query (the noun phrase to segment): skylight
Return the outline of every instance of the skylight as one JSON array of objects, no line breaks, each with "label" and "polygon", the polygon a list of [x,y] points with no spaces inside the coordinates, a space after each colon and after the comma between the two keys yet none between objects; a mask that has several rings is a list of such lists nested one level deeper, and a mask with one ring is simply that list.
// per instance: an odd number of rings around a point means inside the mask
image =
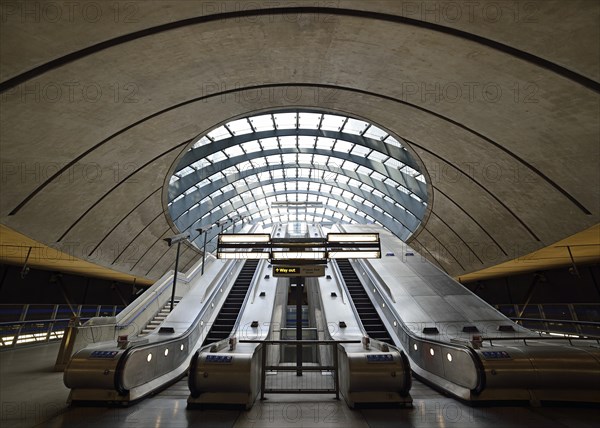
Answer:
[{"label": "skylight", "polygon": [[[223,220],[243,217],[248,221],[270,224],[277,222],[330,222],[380,224],[405,241],[417,228],[427,209],[427,184],[421,166],[412,158],[399,139],[381,127],[360,118],[316,111],[288,110],[234,119],[209,131],[195,140],[188,155],[182,157],[169,182],[169,212],[175,224],[182,232],[208,226]],[[316,201],[323,205],[302,208],[286,206],[284,202]],[[274,201],[283,202],[283,205],[271,206]]]}]

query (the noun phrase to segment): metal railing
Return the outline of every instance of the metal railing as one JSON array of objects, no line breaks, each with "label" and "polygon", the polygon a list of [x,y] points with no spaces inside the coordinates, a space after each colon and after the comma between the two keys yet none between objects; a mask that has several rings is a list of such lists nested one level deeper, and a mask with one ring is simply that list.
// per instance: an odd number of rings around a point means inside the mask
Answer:
[{"label": "metal railing", "polygon": [[[261,352],[261,366],[260,370],[261,388],[261,400],[265,399],[265,394],[335,394],[336,399],[339,399],[340,385],[338,350],[338,345],[345,343],[362,343],[357,340],[340,341],[328,340],[268,340],[264,341],[254,340],[240,340],[239,343],[259,343],[256,353]],[[331,356],[327,361],[323,361],[319,364],[303,364],[299,366],[295,363],[286,365],[276,364],[270,356],[274,354],[268,352],[269,347],[277,347],[282,345],[309,346],[326,346],[331,347]]]},{"label": "metal railing", "polygon": [[553,334],[571,335],[593,337],[600,337],[600,304],[594,303],[573,303],[569,304],[551,303],[543,304],[530,304],[526,306],[518,304],[499,304],[494,307],[506,316],[524,327],[535,331]]},{"label": "metal railing", "polygon": [[113,317],[122,310],[124,306],[110,305],[83,305],[71,306],[67,304],[47,304],[43,305],[27,304],[7,304],[0,307],[0,349],[12,348],[22,345],[29,345],[37,343],[46,343],[61,340],[66,330],[70,324],[83,322],[95,317],[102,316]]}]

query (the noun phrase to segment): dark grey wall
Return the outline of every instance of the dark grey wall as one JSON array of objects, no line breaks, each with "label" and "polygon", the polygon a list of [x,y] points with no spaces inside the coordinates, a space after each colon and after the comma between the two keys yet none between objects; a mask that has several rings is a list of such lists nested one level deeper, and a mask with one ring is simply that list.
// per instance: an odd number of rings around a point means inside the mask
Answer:
[{"label": "dark grey wall", "polygon": [[67,274],[60,274],[55,272],[32,269],[22,278],[21,273],[22,267],[0,264],[0,304],[57,304],[66,303],[65,295],[72,304],[101,305],[115,305],[122,306],[126,305],[136,297],[134,294],[136,290],[133,285],[110,281]]},{"label": "dark grey wall", "polygon": [[535,283],[530,301],[531,304],[558,303],[600,303],[600,264],[591,265],[578,267],[580,276],[572,274],[568,268],[564,268],[480,281],[464,284],[467,288],[475,293],[492,305],[501,304],[516,304],[525,303],[531,286]]}]

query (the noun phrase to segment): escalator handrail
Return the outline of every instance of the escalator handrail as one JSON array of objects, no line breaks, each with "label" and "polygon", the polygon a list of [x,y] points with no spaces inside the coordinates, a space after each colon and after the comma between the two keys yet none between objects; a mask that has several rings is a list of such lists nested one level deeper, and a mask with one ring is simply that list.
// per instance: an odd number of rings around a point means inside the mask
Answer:
[{"label": "escalator handrail", "polygon": [[133,353],[158,346],[161,346],[184,339],[190,335],[198,325],[201,319],[209,307],[209,302],[214,300],[215,296],[219,294],[219,290],[227,280],[230,273],[239,265],[237,261],[232,261],[223,271],[220,275],[220,277],[205,304],[199,312],[185,332],[178,336],[155,342],[136,345],[135,342],[120,356],[114,375],[114,381],[115,389],[122,395],[126,394],[127,390],[123,385],[123,377],[125,365]]},{"label": "escalator handrail", "polygon": [[[482,391],[485,386],[486,380],[485,372],[482,361],[479,356],[472,347],[464,344],[451,343],[433,339],[423,338],[414,334],[406,325],[398,313],[395,307],[391,302],[387,293],[379,293],[390,311],[398,322],[398,326],[402,329],[407,336],[418,342],[450,348],[459,351],[464,351],[472,358],[478,377],[476,387],[471,390],[473,393],[478,394]],[[358,260],[359,264],[365,272],[368,272],[368,266],[365,265],[362,260]],[[369,277],[373,285],[380,288],[378,283],[373,281],[373,277]]]},{"label": "escalator handrail", "polygon": [[138,306],[138,310],[131,319],[129,314],[135,310],[134,308],[128,313],[126,314],[124,318],[127,317],[127,322],[123,324],[119,323],[115,324],[117,329],[124,329],[130,326],[143,312],[161,296],[164,292],[172,288],[172,280],[173,274],[170,274],[165,280],[163,284],[158,287],[153,292],[155,293],[153,297],[148,301],[144,300]]}]

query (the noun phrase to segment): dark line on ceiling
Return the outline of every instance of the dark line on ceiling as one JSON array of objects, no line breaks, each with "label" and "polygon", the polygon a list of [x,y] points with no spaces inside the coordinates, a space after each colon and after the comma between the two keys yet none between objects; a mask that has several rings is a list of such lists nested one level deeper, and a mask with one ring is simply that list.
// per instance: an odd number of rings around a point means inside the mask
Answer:
[{"label": "dark line on ceiling", "polygon": [[463,242],[463,243],[471,252],[478,260],[481,264],[485,264],[483,262],[471,247],[452,227],[437,214],[436,214],[432,209],[431,214],[441,221],[455,236],[459,238],[459,240]]},{"label": "dark line on ceiling", "polygon": [[[130,270],[131,272],[135,268],[146,255],[171,229],[170,225],[169,228],[158,237],[153,244],[149,246],[143,254],[139,257],[138,261],[134,264]],[[165,241],[165,245],[167,245],[166,243]]]},{"label": "dark line on ceiling", "polygon": [[108,232],[105,235],[99,242],[92,250],[88,255],[89,258],[98,248],[110,235],[113,231],[146,201],[151,198],[154,194],[162,189],[162,186],[152,192],[139,203],[131,210]]},{"label": "dark line on ceiling", "polygon": [[435,264],[447,274],[449,274],[440,261],[433,255],[429,249],[425,246],[416,238],[412,240],[417,243],[421,249],[423,249],[432,257],[435,262]]},{"label": "dark line on ceiling", "polygon": [[[465,270],[464,266],[461,263],[454,255],[452,252],[450,252],[446,246],[431,232],[425,227],[424,226],[423,230],[430,234],[433,239],[438,242],[447,253],[450,257],[452,257],[459,266],[463,271]],[[418,235],[420,236],[423,234],[421,233]]]},{"label": "dark line on ceiling", "polygon": [[548,60],[497,41],[461,30],[415,19],[385,13],[326,7],[316,7],[285,7],[251,10],[241,10],[212,15],[194,17],[164,24],[115,37],[68,54],[31,69],[0,83],[0,93],[51,70],[112,47],[145,37],[188,26],[223,20],[260,16],[314,14],[356,17],[407,25],[418,27],[468,40],[488,47],[530,63],[564,77],[596,92],[600,92],[600,83],[567,68]]},{"label": "dark line on ceiling", "polygon": [[130,240],[130,241],[117,256],[110,265],[113,265],[141,234],[153,224],[160,216],[164,214],[164,213],[161,208],[161,210],[159,213],[153,220],[149,222],[138,232],[134,238]]},{"label": "dark line on ceiling", "polygon": [[143,170],[148,166],[162,157],[175,150],[179,147],[189,144],[193,140],[189,140],[175,146],[164,152],[156,156],[137,169],[131,173],[121,181],[115,185],[107,192],[95,202],[60,236],[56,242],[61,242],[69,232],[91,211],[103,200],[108,196],[115,190],[123,184],[134,175]]},{"label": "dark line on ceiling", "polygon": [[194,98],[168,107],[145,117],[110,135],[75,158],[41,184],[18,204],[9,214],[9,216],[17,214],[25,205],[54,180],[82,159],[92,152],[119,135],[137,126],[162,114],[190,104],[214,97],[220,97],[241,91],[245,91],[284,87],[312,87],[334,90],[341,90],[383,99],[419,110],[452,124],[482,139],[510,156],[534,172],[562,194],[587,215],[592,215],[587,209],[565,190],[536,168],[520,157],[503,146],[480,133],[454,120],[420,106],[389,96],[375,93],[360,89],[323,84],[301,83],[278,83],[236,88],[204,96]]},{"label": "dark line on ceiling", "polygon": [[522,220],[503,202],[488,189],[476,180],[461,169],[442,157],[431,151],[405,138],[402,139],[409,142],[412,146],[417,147],[422,150],[432,155],[453,168],[458,171],[468,179],[479,187],[492,197],[495,200],[523,226],[536,241],[541,241],[528,225]]},{"label": "dark line on ceiling", "polygon": [[508,254],[502,247],[491,235],[477,220],[473,217],[460,205],[445,193],[437,187],[433,186],[434,191],[437,191],[457,207],[475,223],[494,243],[502,252],[506,256],[508,257]]}]

